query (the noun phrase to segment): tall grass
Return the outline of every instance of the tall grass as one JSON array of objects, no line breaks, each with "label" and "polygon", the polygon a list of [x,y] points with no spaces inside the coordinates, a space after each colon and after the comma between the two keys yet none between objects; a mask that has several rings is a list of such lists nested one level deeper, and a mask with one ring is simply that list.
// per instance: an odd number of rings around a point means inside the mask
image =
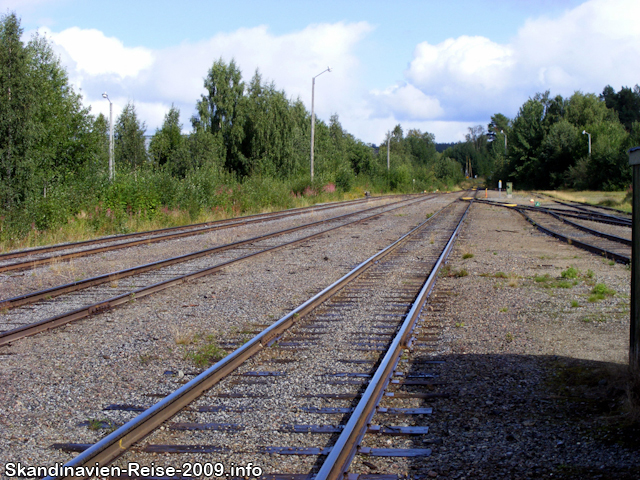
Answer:
[{"label": "tall grass", "polygon": [[177,179],[158,169],[119,175],[112,184],[103,178],[75,182],[62,188],[49,188],[47,195],[28,199],[18,209],[0,211],[0,250],[5,251],[55,243],[78,241],[107,235],[120,234],[222,219],[243,215],[307,206],[311,204],[362,197],[367,190],[377,194],[385,191],[385,184],[364,176],[356,178],[348,191],[336,188],[334,184],[311,183],[306,177],[296,177],[284,180],[267,177],[254,176],[239,180],[227,173],[214,170],[193,170],[185,178]]}]

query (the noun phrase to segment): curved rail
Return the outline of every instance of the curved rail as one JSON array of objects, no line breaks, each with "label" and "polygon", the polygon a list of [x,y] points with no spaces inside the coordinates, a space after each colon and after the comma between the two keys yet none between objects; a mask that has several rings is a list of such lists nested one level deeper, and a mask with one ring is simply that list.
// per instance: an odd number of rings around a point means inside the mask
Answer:
[{"label": "curved rail", "polygon": [[515,206],[502,203],[479,200],[475,200],[484,204],[492,205],[512,209],[518,212],[529,222],[539,230],[547,234],[567,243],[616,261],[625,264],[630,264],[630,258],[624,255],[619,254],[598,246],[583,242],[541,225],[525,213],[526,210],[535,211],[548,214],[553,217],[576,228],[591,234],[597,236],[628,245],[627,240],[616,236],[611,235],[579,225],[562,218],[547,209],[537,207],[521,206]]},{"label": "curved rail", "polygon": [[[584,205],[586,207],[590,207],[602,209],[624,214],[627,215],[631,215],[631,213],[624,211],[624,210],[602,205],[598,205],[592,204],[585,202],[580,202],[573,199],[572,203],[576,203],[580,205]],[[551,198],[554,202],[562,203],[558,200],[552,196],[548,194],[539,192],[535,192],[536,195],[540,195],[545,196]],[[570,204],[566,204],[570,206]]]},{"label": "curved rail", "polygon": [[612,259],[620,263],[629,264],[631,259],[628,257],[608,250],[576,239],[565,235],[559,232],[550,229],[539,224],[525,213],[523,209],[514,209],[519,212],[528,221],[539,230],[547,234],[567,243],[578,247],[609,259]]}]

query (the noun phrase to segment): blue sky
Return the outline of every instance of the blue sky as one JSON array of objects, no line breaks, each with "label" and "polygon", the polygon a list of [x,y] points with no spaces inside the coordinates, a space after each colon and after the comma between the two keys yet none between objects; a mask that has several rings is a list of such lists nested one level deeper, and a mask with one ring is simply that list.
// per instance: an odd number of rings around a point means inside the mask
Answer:
[{"label": "blue sky", "polygon": [[310,106],[311,77],[330,65],[333,71],[318,78],[316,86],[316,112],[323,120],[337,112],[345,129],[366,142],[379,143],[387,130],[397,124],[434,133],[438,142],[462,140],[468,126],[488,123],[491,114],[500,112],[512,118],[526,98],[546,89],[567,96],[577,90],[598,93],[609,83],[616,89],[640,83],[640,67],[634,65],[640,51],[640,35],[633,19],[640,17],[640,2],[634,0],[396,1],[211,1],[150,1],[0,0],[0,12],[17,11],[27,36],[37,30],[48,36],[75,84],[94,113],[108,113],[108,104],[100,95],[107,90],[117,112],[131,99],[152,134],[173,102],[180,109],[185,131],[202,90],[202,80],[214,60],[234,58],[248,81],[256,68],[279,88]]}]

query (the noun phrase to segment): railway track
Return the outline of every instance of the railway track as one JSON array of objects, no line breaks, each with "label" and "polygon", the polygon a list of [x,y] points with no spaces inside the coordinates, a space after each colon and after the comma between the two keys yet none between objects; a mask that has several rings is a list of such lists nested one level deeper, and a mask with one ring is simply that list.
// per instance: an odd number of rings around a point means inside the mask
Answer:
[{"label": "railway track", "polygon": [[[529,222],[541,231],[562,241],[623,264],[629,264],[631,256],[631,241],[627,227],[619,224],[615,229],[615,233],[611,230],[607,232],[603,231],[602,227],[594,228],[587,223],[593,224],[601,220],[594,221],[591,217],[580,217],[581,222],[569,220],[566,217],[575,215],[560,212],[556,209],[552,209],[540,207],[532,207],[510,204],[504,204],[483,201],[483,203],[514,209],[524,216]],[[608,220],[603,223],[610,224]]]},{"label": "railway track", "polygon": [[[144,245],[203,234],[218,230],[290,217],[311,212],[318,212],[374,202],[373,198],[362,199],[303,207],[283,211],[190,225],[100,238],[85,241],[54,245],[0,254],[0,273],[24,270],[81,257],[140,245]],[[22,258],[17,262],[10,262],[16,258]],[[50,255],[46,255],[53,252],[57,253]]]},{"label": "railway track", "polygon": [[631,219],[631,214],[622,210],[607,206],[601,205],[595,205],[584,202],[572,201],[561,201],[554,198],[549,195],[542,193],[535,193],[538,195],[546,197],[550,199],[555,203],[567,206],[571,208],[580,209],[590,212],[601,213],[604,209],[604,213],[614,212],[617,217],[628,219]]},{"label": "railway track", "polygon": [[[197,464],[224,467],[216,476],[279,478],[343,478],[344,473],[371,472],[371,459],[377,459],[391,468],[388,459],[413,458],[430,455],[429,443],[438,441],[428,437],[431,408],[423,404],[431,398],[446,396],[437,381],[437,369],[444,363],[436,360],[413,361],[409,350],[419,344],[422,350],[435,352],[435,339],[422,321],[423,306],[471,205],[455,201],[267,328],[177,390],[147,392],[146,398],[164,397],[154,405],[110,405],[105,408],[121,426],[95,445],[61,444],[55,448],[84,452],[68,463],[68,467],[102,465],[123,466],[135,461],[145,465],[168,465]],[[246,467],[249,460],[261,472],[230,470],[231,466]],[[361,478],[390,478],[381,463],[381,474],[365,475]],[[192,478],[206,472],[182,472],[175,478]],[[384,438],[384,447],[376,445]]]},{"label": "railway track", "polygon": [[[19,339],[87,317],[196,278],[214,273],[234,263],[276,250],[302,243],[342,227],[372,220],[382,215],[429,199],[434,196],[412,198],[384,206],[375,207],[293,227],[264,235],[120,271],[39,291],[0,301],[0,307],[6,311],[0,318],[0,345],[6,345]],[[333,223],[339,224],[328,229],[325,225]],[[276,238],[278,243],[269,242]]]}]

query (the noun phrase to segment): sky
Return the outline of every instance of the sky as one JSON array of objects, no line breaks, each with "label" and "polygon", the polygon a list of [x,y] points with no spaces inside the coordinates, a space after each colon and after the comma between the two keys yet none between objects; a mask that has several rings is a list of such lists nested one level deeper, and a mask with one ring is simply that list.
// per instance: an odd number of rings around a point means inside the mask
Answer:
[{"label": "sky", "polygon": [[48,38],[77,90],[92,113],[109,115],[109,103],[101,95],[107,91],[116,117],[129,100],[134,102],[139,118],[147,124],[147,134],[153,134],[172,105],[180,109],[184,132],[189,131],[197,100],[204,94],[203,80],[216,59],[234,60],[248,82],[258,68],[263,80],[272,82],[293,100],[300,98],[310,111],[312,77],[332,67],[315,80],[315,116],[326,121],[336,113],[344,129],[366,143],[379,144],[395,125],[434,133],[437,142],[461,141],[471,125],[487,125],[495,112],[514,118],[520,106],[530,97],[545,90],[568,97],[576,91],[599,94],[607,84],[617,89],[640,83],[640,2],[636,0],[398,0],[394,2],[374,0],[291,0],[179,1],[149,0],[0,0],[0,15],[13,11],[20,17],[26,41],[37,31]]}]

